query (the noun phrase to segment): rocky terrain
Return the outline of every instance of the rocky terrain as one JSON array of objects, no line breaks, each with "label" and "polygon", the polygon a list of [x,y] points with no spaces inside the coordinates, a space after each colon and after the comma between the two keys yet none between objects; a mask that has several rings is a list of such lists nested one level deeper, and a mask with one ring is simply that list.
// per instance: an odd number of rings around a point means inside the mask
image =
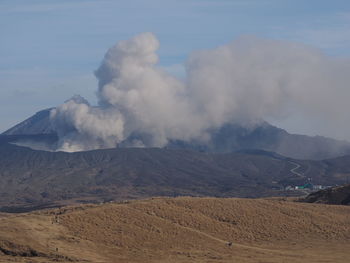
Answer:
[{"label": "rocky terrain", "polygon": [[350,246],[348,241],[350,237],[350,207],[318,204],[310,204],[287,201],[283,199],[240,199],[194,198],[183,197],[181,198],[155,198],[137,201],[127,201],[120,203],[110,203],[98,205],[85,205],[46,210],[23,214],[0,214],[0,262],[164,262],[287,262],[308,262],[348,262],[350,255]]}]

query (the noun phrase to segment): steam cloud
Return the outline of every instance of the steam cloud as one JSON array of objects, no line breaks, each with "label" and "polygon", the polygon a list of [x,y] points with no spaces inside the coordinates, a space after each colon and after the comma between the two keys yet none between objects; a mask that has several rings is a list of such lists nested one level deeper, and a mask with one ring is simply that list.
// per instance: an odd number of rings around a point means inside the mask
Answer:
[{"label": "steam cloud", "polygon": [[[349,94],[350,70],[349,61],[327,57],[318,50],[300,44],[249,37],[243,37],[227,45],[211,50],[198,51],[191,54],[186,64],[186,79],[182,81],[172,76],[157,65],[158,59],[156,52],[159,47],[158,39],[151,33],[143,33],[128,40],[120,41],[106,53],[101,65],[95,73],[99,83],[97,95],[99,101],[98,106],[90,106],[88,102],[77,95],[51,112],[51,120],[60,138],[58,150],[75,151],[115,147],[133,136],[130,146],[165,146],[169,140],[208,140],[208,129],[216,128],[228,123],[252,124],[267,118],[281,118],[288,114],[289,110],[296,107],[307,114],[317,113],[327,117],[337,116],[342,121],[346,120]],[[137,135],[143,135],[141,140]]]}]

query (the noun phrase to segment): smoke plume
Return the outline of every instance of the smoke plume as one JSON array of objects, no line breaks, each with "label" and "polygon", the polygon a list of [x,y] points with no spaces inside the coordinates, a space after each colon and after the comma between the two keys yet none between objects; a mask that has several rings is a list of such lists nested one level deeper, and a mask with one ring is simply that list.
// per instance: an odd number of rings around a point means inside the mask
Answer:
[{"label": "smoke plume", "polygon": [[300,44],[249,37],[242,37],[227,45],[211,50],[203,50],[192,53],[186,63],[186,80],[180,80],[168,73],[157,65],[158,59],[156,52],[159,47],[159,40],[151,33],[143,33],[128,40],[120,41],[107,52],[100,66],[95,73],[99,83],[97,94],[99,102],[97,106],[90,106],[88,102],[77,96],[51,111],[51,120],[59,136],[59,150],[68,151],[76,151],[115,147],[132,137],[131,146],[164,146],[171,140],[200,140],[204,141],[209,139],[208,129],[217,128],[227,123],[239,123],[243,125],[251,125],[267,118],[282,118],[288,115],[291,109],[295,108],[311,116],[317,114],[329,119],[335,116],[340,120],[347,120],[346,111],[349,97],[350,69],[349,61],[328,57],[318,50]]}]

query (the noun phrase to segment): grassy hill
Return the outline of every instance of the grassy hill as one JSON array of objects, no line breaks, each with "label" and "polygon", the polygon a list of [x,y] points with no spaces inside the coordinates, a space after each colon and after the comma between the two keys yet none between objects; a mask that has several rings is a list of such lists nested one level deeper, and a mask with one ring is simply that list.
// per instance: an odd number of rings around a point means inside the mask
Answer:
[{"label": "grassy hill", "polygon": [[0,262],[150,262],[303,262],[347,262],[350,255],[350,207],[342,206],[319,205],[293,202],[280,199],[240,199],[194,198],[184,197],[180,198],[154,198],[147,200],[97,205],[86,205],[39,211],[26,214],[0,214]]}]

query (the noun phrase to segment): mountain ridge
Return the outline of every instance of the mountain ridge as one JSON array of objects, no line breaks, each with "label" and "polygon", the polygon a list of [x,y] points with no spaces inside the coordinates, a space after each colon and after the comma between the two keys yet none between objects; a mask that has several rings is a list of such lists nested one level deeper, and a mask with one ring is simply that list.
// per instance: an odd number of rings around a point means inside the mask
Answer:
[{"label": "mountain ridge", "polygon": [[[311,136],[291,134],[266,122],[263,122],[259,124],[251,127],[247,127],[235,124],[226,124],[220,128],[209,130],[211,140],[205,143],[194,140],[188,142],[177,140],[172,140],[164,147],[174,149],[193,149],[191,150],[219,153],[227,153],[250,149],[257,149],[274,152],[284,156],[296,159],[308,159],[319,160],[338,157],[339,156],[350,154],[350,143],[320,136]],[[2,135],[17,135],[17,143],[21,144],[20,136],[36,135],[38,137],[35,143],[39,143],[39,149],[44,149],[46,145],[48,150],[55,150],[58,141],[52,142],[48,146],[47,142],[40,144],[39,138],[41,134],[49,135],[58,139],[54,129],[52,126],[49,118],[51,109],[46,109],[36,113],[36,114],[2,133]],[[120,147],[128,147],[134,135],[120,143]],[[142,140],[143,135],[135,135]],[[31,144],[24,144],[24,146],[29,146]],[[35,144],[30,147],[35,147]]]}]

